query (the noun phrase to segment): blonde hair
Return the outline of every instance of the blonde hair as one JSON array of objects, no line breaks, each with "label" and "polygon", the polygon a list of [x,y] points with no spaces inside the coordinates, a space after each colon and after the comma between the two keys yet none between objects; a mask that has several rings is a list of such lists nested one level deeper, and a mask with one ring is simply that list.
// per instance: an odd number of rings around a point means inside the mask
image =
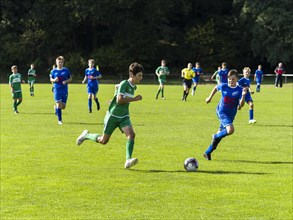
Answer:
[{"label": "blonde hair", "polygon": [[248,67],[244,67],[243,72],[246,71],[250,74],[251,73],[251,69]]},{"label": "blonde hair", "polygon": [[64,57],[63,56],[59,56],[55,59],[57,60],[61,60],[64,61]]},{"label": "blonde hair", "polygon": [[89,59],[88,62],[90,62],[95,63],[94,59]]}]

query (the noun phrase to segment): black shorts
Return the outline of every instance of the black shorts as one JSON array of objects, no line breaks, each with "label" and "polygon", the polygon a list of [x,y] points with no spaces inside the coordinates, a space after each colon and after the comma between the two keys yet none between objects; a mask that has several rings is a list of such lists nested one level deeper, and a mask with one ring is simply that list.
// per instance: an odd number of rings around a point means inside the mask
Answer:
[{"label": "black shorts", "polygon": [[192,83],[192,79],[186,79],[184,78],[182,82],[184,84],[182,85],[186,85],[190,90]]}]

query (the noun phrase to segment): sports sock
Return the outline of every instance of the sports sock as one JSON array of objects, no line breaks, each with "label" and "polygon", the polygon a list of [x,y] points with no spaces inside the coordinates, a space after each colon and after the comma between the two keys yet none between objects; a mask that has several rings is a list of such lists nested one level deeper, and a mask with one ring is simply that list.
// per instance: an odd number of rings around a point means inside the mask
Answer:
[{"label": "sports sock", "polygon": [[184,89],[183,94],[182,100],[185,99],[186,91]]},{"label": "sports sock", "polygon": [[13,106],[14,111],[18,110],[17,109],[17,101],[14,101]]},{"label": "sports sock", "polygon": [[194,86],[193,89],[194,93],[196,89],[196,86]]},{"label": "sports sock", "polygon": [[220,139],[218,138],[222,138],[226,136],[227,136],[228,132],[227,134],[227,129],[225,128],[219,132],[213,136],[215,137],[213,138]]},{"label": "sports sock", "polygon": [[16,105],[19,106],[22,102],[22,100],[19,100]]},{"label": "sports sock", "polygon": [[126,160],[131,158],[134,146],[134,140],[130,140],[128,139],[126,143]]},{"label": "sports sock", "polygon": [[214,150],[213,145],[212,147],[212,143],[207,149],[205,152],[206,155],[211,154]]},{"label": "sports sock", "polygon": [[157,99],[161,91],[161,89],[159,89],[156,95],[156,99]]},{"label": "sports sock", "polygon": [[253,120],[254,118],[254,114],[252,113],[254,113],[252,108],[251,110],[250,108],[249,113],[250,120]]},{"label": "sports sock", "polygon": [[97,138],[101,135],[97,134],[92,134],[88,133],[88,135],[87,133],[85,139],[87,140],[91,140],[97,142]]},{"label": "sports sock", "polygon": [[62,121],[62,113],[61,109],[57,109],[56,112],[57,110],[58,121]]},{"label": "sports sock", "polygon": [[92,99],[88,99],[88,107],[89,111],[92,111]]},{"label": "sports sock", "polygon": [[186,100],[189,93],[186,92],[185,96],[185,100]]},{"label": "sports sock", "polygon": [[100,104],[97,97],[93,100],[95,100],[97,106],[97,110],[100,110]]},{"label": "sports sock", "polygon": [[164,88],[161,89],[162,93],[162,99],[164,96]]}]

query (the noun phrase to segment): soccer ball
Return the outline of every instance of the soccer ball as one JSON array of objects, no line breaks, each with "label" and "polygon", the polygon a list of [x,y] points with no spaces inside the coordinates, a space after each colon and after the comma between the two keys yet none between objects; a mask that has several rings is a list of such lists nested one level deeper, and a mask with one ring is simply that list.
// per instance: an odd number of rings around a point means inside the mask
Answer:
[{"label": "soccer ball", "polygon": [[184,166],[185,170],[189,172],[193,172],[197,171],[197,170],[199,166],[198,161],[194,158],[187,158],[184,162]]}]

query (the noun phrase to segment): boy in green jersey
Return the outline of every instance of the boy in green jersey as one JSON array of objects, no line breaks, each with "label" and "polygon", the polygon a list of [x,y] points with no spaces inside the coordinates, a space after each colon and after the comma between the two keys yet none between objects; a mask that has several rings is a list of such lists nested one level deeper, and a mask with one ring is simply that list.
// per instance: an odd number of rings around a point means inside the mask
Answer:
[{"label": "boy in green jersey", "polygon": [[33,96],[34,96],[34,85],[36,77],[36,70],[34,68],[34,64],[32,64],[31,63],[30,68],[28,71],[28,81],[30,88],[30,95]]},{"label": "boy in green jersey", "polygon": [[170,72],[167,66],[166,65],[166,61],[164,60],[161,61],[161,66],[159,66],[156,70],[156,72],[155,72],[158,77],[159,85],[160,83],[156,97],[157,100],[158,98],[158,97],[161,91],[161,93],[162,99],[165,100],[164,93],[164,84],[166,81],[166,75],[169,75]]},{"label": "boy in green jersey", "polygon": [[117,127],[125,134],[127,138],[126,147],[126,157],[125,168],[127,169],[137,164],[139,159],[135,158],[132,158],[132,151],[133,153],[135,134],[130,120],[129,111],[129,106],[130,102],[139,101],[143,99],[141,95],[133,96],[136,89],[136,84],[140,83],[142,79],[143,73],[143,67],[139,64],[135,62],[129,66],[129,79],[121,82],[116,88],[115,94],[113,99],[110,105],[107,113],[104,119],[104,130],[102,135],[89,133],[89,130],[84,130],[81,135],[77,138],[76,143],[79,147],[85,140],[90,140],[104,145],[107,144],[112,134]]},{"label": "boy in green jersey", "polygon": [[12,97],[14,100],[13,107],[14,113],[18,114],[19,113],[17,109],[17,107],[21,104],[22,100],[22,96],[21,83],[24,82],[21,77],[21,74],[19,73],[17,73],[17,66],[15,65],[14,64],[11,68],[12,73],[9,77],[9,84],[11,89]]}]

